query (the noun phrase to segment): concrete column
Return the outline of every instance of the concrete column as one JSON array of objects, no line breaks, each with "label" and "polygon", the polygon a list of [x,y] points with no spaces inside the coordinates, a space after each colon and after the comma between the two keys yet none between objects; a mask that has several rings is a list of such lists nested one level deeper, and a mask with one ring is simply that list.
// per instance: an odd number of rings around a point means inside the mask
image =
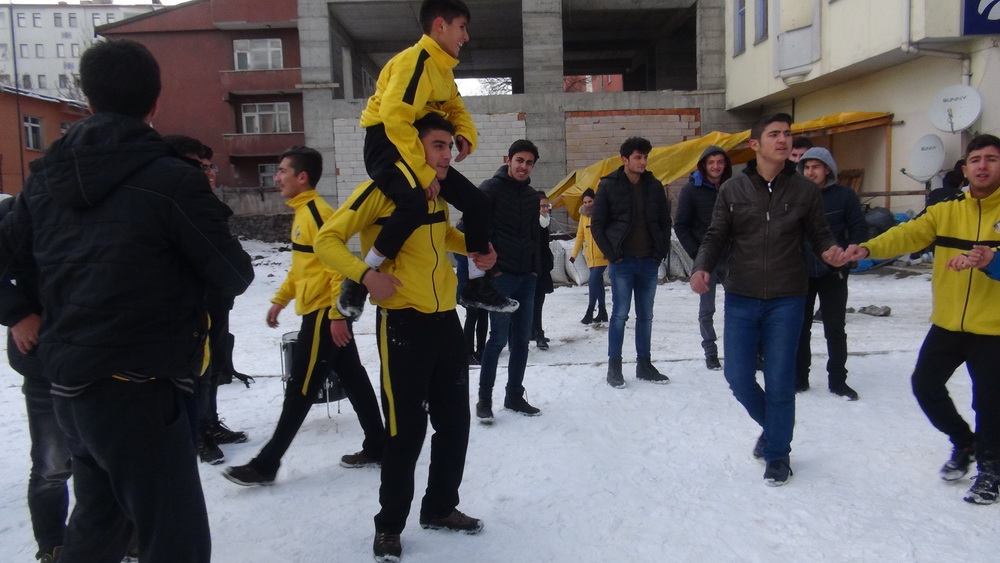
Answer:
[{"label": "concrete column", "polygon": [[562,0],[522,0],[523,54],[524,93],[556,93],[562,91],[563,67]]},{"label": "concrete column", "polygon": [[725,68],[726,39],[725,28],[725,0],[697,0],[696,11],[697,88],[701,90],[725,89],[726,85]]},{"label": "concrete column", "polygon": [[337,163],[334,148],[333,123],[328,110],[335,88],[340,88],[332,82],[332,55],[330,47],[330,24],[327,3],[322,0],[298,0],[298,21],[299,41],[302,75],[303,116],[305,144],[322,153],[324,164],[324,174],[316,190],[333,205],[337,205],[335,174]]}]

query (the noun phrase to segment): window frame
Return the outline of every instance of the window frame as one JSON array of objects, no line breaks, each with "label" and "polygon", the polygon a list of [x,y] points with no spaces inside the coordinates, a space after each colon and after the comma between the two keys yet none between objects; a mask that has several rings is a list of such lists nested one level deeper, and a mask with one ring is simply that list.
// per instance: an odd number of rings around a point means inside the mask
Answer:
[{"label": "window frame", "polygon": [[275,188],[274,175],[277,173],[280,163],[258,163],[258,179],[259,187],[264,189]]},{"label": "window frame", "polygon": [[[254,102],[241,104],[240,111],[242,130],[244,134],[264,134],[287,133],[292,132],[291,119],[291,102],[278,102]],[[270,119],[274,127],[268,128],[262,127]],[[261,106],[274,106],[273,110],[266,110]]]},{"label": "window frame", "polygon": [[746,0],[734,0],[734,32],[733,55],[734,57],[746,51]]},{"label": "window frame", "polygon": [[42,118],[38,116],[24,115],[22,121],[24,129],[25,139],[25,148],[33,150],[44,150],[44,142],[42,124]]},{"label": "window frame", "polygon": [[755,0],[755,24],[754,43],[755,45],[768,39],[769,33],[769,7],[768,0]]},{"label": "window frame", "polygon": [[[281,38],[260,38],[256,39],[233,39],[234,70],[241,71],[274,70],[283,69],[283,44]],[[264,60],[266,64],[260,65]]]}]

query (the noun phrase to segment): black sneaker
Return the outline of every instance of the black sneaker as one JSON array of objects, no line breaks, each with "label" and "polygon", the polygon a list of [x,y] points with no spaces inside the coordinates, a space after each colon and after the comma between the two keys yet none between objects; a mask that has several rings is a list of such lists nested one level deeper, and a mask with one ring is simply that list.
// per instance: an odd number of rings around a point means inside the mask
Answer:
[{"label": "black sneaker", "polygon": [[480,424],[488,425],[493,424],[494,418],[491,401],[479,401],[476,405],[476,415],[479,420]]},{"label": "black sneaker", "polygon": [[224,454],[215,441],[211,434],[206,431],[200,431],[197,446],[200,461],[212,465],[222,464],[225,460]]},{"label": "black sneaker", "polygon": [[471,535],[476,534],[483,529],[483,524],[481,520],[467,516],[456,508],[448,515],[441,518],[429,518],[423,515],[420,516],[419,521],[422,528],[436,530],[441,529],[458,532],[462,532]]},{"label": "black sneaker", "polygon": [[251,464],[240,466],[231,466],[226,468],[222,473],[225,478],[236,484],[244,486],[266,486],[273,485],[275,478],[274,476],[264,476]]},{"label": "black sneaker", "polygon": [[[810,386],[808,380],[797,379],[795,386],[796,393],[801,393],[809,390]],[[830,392],[833,392],[832,388]]]},{"label": "black sneaker", "polygon": [[504,402],[504,408],[521,414],[527,416],[539,416],[541,410],[529,404],[522,396],[518,397],[514,397],[506,396]]},{"label": "black sneaker", "polygon": [[829,391],[834,394],[843,398],[849,401],[856,401],[859,397],[858,393],[852,388],[845,383],[830,388]]},{"label": "black sneaker", "polygon": [[763,459],[764,455],[763,451],[766,446],[767,442],[765,438],[763,432],[757,440],[754,447],[753,452],[753,457],[757,459]]},{"label": "black sneaker", "polygon": [[62,546],[57,546],[50,549],[43,550],[36,556],[40,563],[52,563],[56,562],[59,555],[62,549]]},{"label": "black sneaker", "polygon": [[951,481],[955,481],[960,479],[965,476],[968,472],[970,464],[975,460],[975,443],[964,448],[954,447],[951,457],[941,468],[940,472],[942,480]]},{"label": "black sneaker", "polygon": [[715,371],[719,371],[723,369],[719,359],[717,355],[708,355],[705,360],[707,369]]},{"label": "black sneaker", "polygon": [[500,313],[513,313],[518,309],[519,303],[500,294],[493,285],[488,277],[484,276],[479,278],[470,279],[463,287],[460,299],[460,304],[467,308],[477,308]]},{"label": "black sneaker", "polygon": [[669,378],[658,371],[649,360],[641,360],[637,362],[636,371],[636,378],[642,380],[652,382],[652,383],[663,384],[669,383]]},{"label": "black sneaker", "polygon": [[347,454],[342,457],[340,463],[341,467],[350,468],[376,467],[382,465],[380,460],[368,455],[364,451],[360,451],[353,454]]},{"label": "black sneaker", "polygon": [[383,532],[376,532],[373,545],[373,554],[375,562],[384,563],[392,562],[395,563],[400,561],[401,553],[401,549],[400,534],[387,533]]},{"label": "black sneaker", "polygon": [[217,444],[232,444],[243,443],[248,440],[248,434],[241,431],[231,431],[221,420],[216,422],[210,427],[208,431]]},{"label": "black sneaker", "polygon": [[536,340],[536,347],[541,350],[548,350],[549,348],[548,340],[543,337]]},{"label": "black sneaker", "polygon": [[347,321],[356,321],[360,316],[363,311],[368,292],[367,288],[363,285],[350,279],[345,279],[341,286],[341,290],[336,305],[338,311]]},{"label": "black sneaker", "polygon": [[791,469],[787,460],[779,459],[767,462],[765,471],[763,477],[766,485],[774,487],[781,486],[787,483],[789,479],[793,474]]},{"label": "black sneaker", "polygon": [[974,504],[987,505],[995,503],[1000,492],[1000,478],[997,474],[985,471],[980,471],[975,480],[974,484],[969,490],[964,498],[965,501]]}]

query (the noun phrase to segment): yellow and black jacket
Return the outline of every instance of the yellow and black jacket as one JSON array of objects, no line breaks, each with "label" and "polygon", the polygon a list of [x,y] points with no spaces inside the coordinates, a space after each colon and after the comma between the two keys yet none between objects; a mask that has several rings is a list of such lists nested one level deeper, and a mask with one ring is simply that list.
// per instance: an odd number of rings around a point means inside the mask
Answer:
[{"label": "yellow and black jacket", "polygon": [[456,127],[456,136],[461,136],[470,142],[470,153],[477,147],[477,131],[460,95],[454,78],[453,69],[459,61],[441,49],[437,42],[425,34],[416,44],[393,57],[383,68],[376,83],[376,92],[369,99],[360,119],[360,126],[365,128],[381,124],[385,126],[386,135],[397,149],[405,162],[416,174],[420,186],[427,186],[434,180],[435,172],[426,162],[424,150],[414,125],[415,121],[431,112],[439,113]]},{"label": "yellow and black jacket", "polygon": [[996,248],[1000,243],[1000,189],[986,198],[977,200],[966,193],[953,200],[940,203],[927,208],[923,215],[894,227],[881,235],[862,244],[873,258],[886,258],[921,250],[931,244],[935,245],[932,281],[933,305],[931,320],[934,324],[947,330],[986,335],[1000,335],[1000,308],[996,305],[1000,300],[1000,285],[977,268],[956,272],[946,268],[948,260],[961,253],[969,251],[975,243]]},{"label": "yellow and black jacket", "polygon": [[[295,210],[291,233],[292,249],[292,263],[285,280],[271,301],[284,306],[294,299],[296,315],[304,315],[331,306],[339,293],[343,277],[338,273],[326,267],[317,257],[313,249],[319,228],[333,215],[334,211],[316,191],[310,189],[290,199],[285,203]],[[333,306],[329,318],[341,318]]]},{"label": "yellow and black jacket", "polygon": [[[428,209],[426,219],[407,240],[394,260],[386,260],[379,270],[393,275],[403,283],[394,295],[374,304],[387,309],[400,309],[411,308],[426,314],[453,310],[456,306],[457,278],[447,256],[447,252],[466,253],[464,235],[449,223],[447,202],[440,197],[426,203]],[[395,210],[395,204],[370,180],[359,185],[348,199],[323,226],[314,244],[318,257],[326,264],[359,283],[369,267],[348,249],[346,241],[359,232],[362,254],[367,253],[381,229],[381,223]]]}]

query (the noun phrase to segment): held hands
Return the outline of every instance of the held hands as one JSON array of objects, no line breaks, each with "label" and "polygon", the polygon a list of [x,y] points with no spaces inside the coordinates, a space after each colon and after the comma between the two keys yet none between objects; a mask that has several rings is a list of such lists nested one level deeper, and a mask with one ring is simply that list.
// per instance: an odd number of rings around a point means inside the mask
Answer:
[{"label": "held hands", "polygon": [[468,257],[473,260],[477,268],[485,271],[491,269],[496,263],[497,256],[492,243],[489,243],[489,249],[488,253],[482,253],[472,252],[468,253]]},{"label": "held hands", "polygon": [[702,270],[692,272],[689,283],[691,288],[695,293],[702,294],[706,293],[709,289],[709,283],[711,276],[709,272]]},{"label": "held hands", "polygon": [[330,321],[330,328],[332,339],[335,345],[339,347],[345,346],[351,341],[352,335],[348,326],[348,323],[343,319],[335,319]]},{"label": "held hands", "polygon": [[375,270],[369,270],[363,277],[362,282],[368,290],[371,297],[374,301],[380,301],[389,298],[397,292],[397,287],[403,287],[401,281],[393,275]]},{"label": "held hands", "polygon": [[459,150],[458,154],[455,158],[455,162],[461,162],[467,157],[470,152],[471,146],[470,142],[462,135],[458,135],[455,140],[458,150]]},{"label": "held hands", "polygon": [[270,308],[266,316],[266,322],[268,327],[275,328],[279,326],[278,318],[279,314],[284,307],[285,306],[275,303]]},{"label": "held hands", "polygon": [[847,255],[845,250],[836,245],[835,244],[822,253],[821,257],[826,263],[834,267],[839,267],[845,265],[852,260],[845,258]]},{"label": "held hands", "polygon": [[41,321],[39,316],[32,313],[22,319],[14,325],[10,327],[11,334],[19,352],[23,354],[27,354],[38,344],[38,333]]},{"label": "held hands", "polygon": [[436,177],[427,187],[425,190],[425,196],[428,201],[431,201],[438,197],[440,190],[440,183]]},{"label": "held hands", "polygon": [[995,253],[991,248],[981,245],[974,245],[968,253],[956,255],[947,262],[946,267],[955,271],[959,271],[970,268],[981,268],[985,267],[991,263],[994,257]]},{"label": "held hands", "polygon": [[[852,244],[842,251],[842,257],[844,261],[840,265],[850,262],[855,262],[862,259],[868,258],[870,252],[865,248],[855,244]],[[824,260],[826,259],[824,252]]]}]

